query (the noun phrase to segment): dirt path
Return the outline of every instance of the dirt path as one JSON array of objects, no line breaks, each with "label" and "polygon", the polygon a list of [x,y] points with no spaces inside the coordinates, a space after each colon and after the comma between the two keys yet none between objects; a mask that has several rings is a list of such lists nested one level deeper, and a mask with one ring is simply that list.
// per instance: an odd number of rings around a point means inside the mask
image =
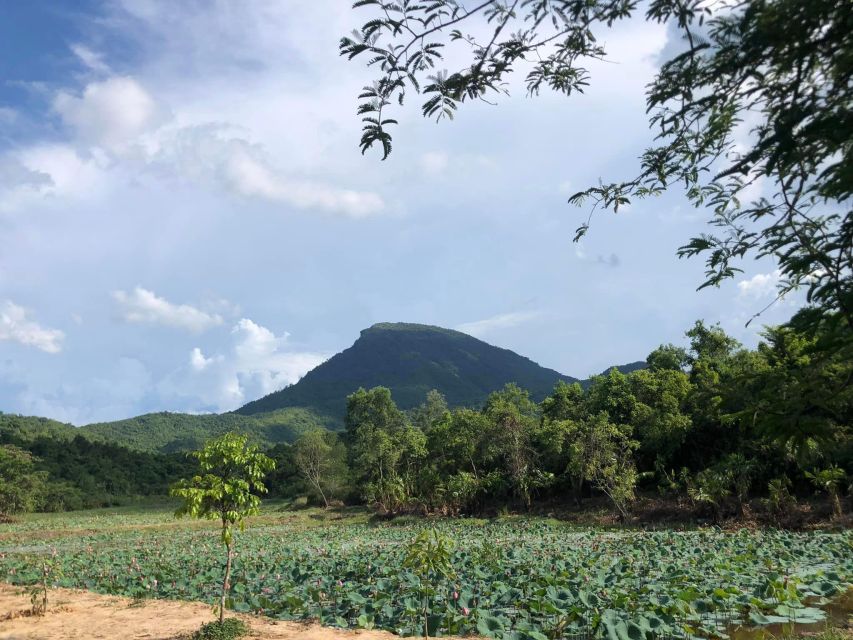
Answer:
[{"label": "dirt path", "polygon": [[[203,624],[214,619],[210,606],[202,603],[159,600],[145,600],[140,604],[128,598],[102,595],[84,591],[61,589],[53,590],[50,609],[45,617],[32,617],[26,614],[30,606],[29,598],[20,588],[0,583],[0,640],[81,640],[85,639],[114,640],[175,640],[186,638]],[[231,614],[243,618],[252,629],[251,638],[278,640],[399,640],[398,636],[382,631],[350,631],[327,628],[314,624],[278,621],[250,616]]]}]

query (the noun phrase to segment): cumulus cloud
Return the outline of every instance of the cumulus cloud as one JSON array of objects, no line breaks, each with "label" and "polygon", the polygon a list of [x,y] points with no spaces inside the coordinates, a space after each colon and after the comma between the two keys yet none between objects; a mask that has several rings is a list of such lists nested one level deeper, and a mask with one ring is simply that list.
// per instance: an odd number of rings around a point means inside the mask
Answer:
[{"label": "cumulus cloud", "polygon": [[53,105],[65,124],[73,128],[82,141],[102,147],[113,152],[119,152],[138,141],[139,136],[155,127],[159,118],[160,109],[155,100],[138,81],[130,77],[115,76],[105,80],[88,84],[79,96],[63,91],[55,97]]},{"label": "cumulus cloud", "polygon": [[61,351],[64,334],[61,330],[51,329],[43,327],[35,321],[31,319],[28,310],[6,299],[0,307],[0,340],[6,340],[16,342],[23,345],[34,347],[48,353],[55,354]]},{"label": "cumulus cloud", "polygon": [[[358,218],[382,212],[385,208],[384,200],[374,192],[340,188],[320,181],[293,177],[278,169],[266,157],[262,146],[251,141],[246,131],[222,122],[199,121],[173,116],[135,77],[113,76],[86,85],[79,94],[62,90],[54,97],[53,108],[76,137],[72,142],[88,147],[85,153],[101,160],[98,167],[106,176],[108,170],[126,166],[132,173],[149,170],[168,182],[175,177],[208,188],[229,190],[239,195],[302,209],[313,209]],[[99,58],[90,50],[75,44],[74,53],[93,69],[98,66]],[[34,159],[33,164],[51,178],[50,167]],[[69,144],[66,151],[79,156]],[[120,172],[113,170],[111,176],[120,178]],[[78,164],[93,164],[78,158]]]},{"label": "cumulus cloud", "polygon": [[279,335],[247,318],[242,318],[233,326],[231,333],[231,346],[228,352],[207,357],[198,346],[191,350],[189,362],[189,371],[179,370],[160,383],[161,395],[181,397],[183,403],[194,403],[207,410],[227,411],[232,410],[247,402],[297,382],[303,375],[327,359],[326,354],[288,349],[287,334]]},{"label": "cumulus cloud", "polygon": [[781,272],[779,269],[769,273],[760,273],[755,275],[750,278],[741,280],[737,282],[738,292],[738,297],[757,299],[766,298],[776,294],[776,289],[781,277]]},{"label": "cumulus cloud", "polygon": [[213,364],[221,359],[221,357],[213,357],[209,358],[205,357],[203,353],[199,347],[195,347],[191,352],[190,357],[190,366],[195,371],[203,371]]},{"label": "cumulus cloud", "polygon": [[160,325],[183,329],[198,333],[222,324],[224,319],[219,315],[214,313],[208,313],[197,308],[186,304],[174,304],[161,297],[157,296],[154,292],[137,286],[132,292],[126,292],[121,290],[113,292],[113,297],[120,306],[123,320],[132,323]]},{"label": "cumulus cloud", "polygon": [[475,337],[481,337],[490,333],[496,330],[513,328],[541,317],[541,313],[537,311],[520,311],[501,314],[480,320],[461,324],[456,327],[457,330]]}]

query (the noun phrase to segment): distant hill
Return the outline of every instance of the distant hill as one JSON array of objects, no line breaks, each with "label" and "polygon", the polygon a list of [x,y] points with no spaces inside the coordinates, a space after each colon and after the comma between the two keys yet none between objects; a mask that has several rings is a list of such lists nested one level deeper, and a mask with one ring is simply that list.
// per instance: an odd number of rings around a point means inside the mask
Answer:
[{"label": "distant hill", "polygon": [[[265,446],[294,441],[305,431],[319,427],[342,429],[347,395],[362,387],[386,386],[391,389],[395,401],[402,409],[410,409],[423,402],[428,391],[435,388],[444,395],[451,407],[480,407],[490,393],[513,381],[529,391],[534,400],[541,401],[550,393],[557,381],[588,383],[544,367],[509,350],[496,347],[461,332],[428,325],[401,323],[381,323],[364,330],[354,344],[308,373],[297,383],[248,404],[232,413],[199,415],[163,412],[148,414],[128,419],[79,427],[43,418],[0,414],[0,434],[17,440],[32,441],[41,437],[69,441],[79,434],[92,442],[113,443],[139,452],[164,453],[197,449],[208,439],[232,430],[248,433],[256,443]],[[615,367],[625,374],[646,367],[643,361]]]},{"label": "distant hill", "polygon": [[198,415],[164,412],[148,414],[124,420],[86,425],[79,428],[45,418],[0,414],[0,435],[23,441],[33,441],[41,437],[68,441],[79,435],[93,442],[115,444],[136,451],[154,453],[166,453],[197,449],[210,438],[232,431],[248,433],[256,444],[264,446],[293,441],[306,431],[320,427],[334,427],[334,423],[303,408],[289,408],[279,411],[248,416],[231,413]]},{"label": "distant hill", "polygon": [[401,323],[381,323],[364,330],[354,344],[308,373],[297,383],[248,404],[236,412],[247,415],[290,407],[308,407],[319,413],[340,420],[345,415],[346,397],[360,387],[384,386],[390,388],[395,401],[404,410],[421,404],[429,390],[436,389],[444,395],[450,406],[480,406],[490,393],[513,381],[528,390],[537,402],[549,394],[558,380],[573,382],[577,380],[544,367],[509,350],[496,347],[461,332],[428,325]]}]

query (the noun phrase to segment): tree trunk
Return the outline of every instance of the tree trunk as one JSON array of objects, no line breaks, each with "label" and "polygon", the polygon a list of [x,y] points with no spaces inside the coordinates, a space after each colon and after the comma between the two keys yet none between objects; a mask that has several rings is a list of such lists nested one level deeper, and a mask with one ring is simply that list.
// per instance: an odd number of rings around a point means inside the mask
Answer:
[{"label": "tree trunk", "polygon": [[424,638],[427,639],[429,638],[428,633],[428,595],[424,595]]},{"label": "tree trunk", "polygon": [[220,603],[219,620],[220,625],[222,625],[224,621],[224,613],[227,594],[230,588],[230,578],[232,559],[233,541],[226,542],[227,550],[226,568],[223,583]]},{"label": "tree trunk", "polygon": [[573,489],[573,496],[574,502],[577,507],[582,507],[583,495],[582,493],[583,489],[583,478],[579,478],[575,477],[572,481]]},{"label": "tree trunk", "polygon": [[833,516],[836,518],[840,518],[842,515],[842,508],[840,499],[838,491],[831,491],[830,493],[833,509]]},{"label": "tree trunk", "polygon": [[318,490],[324,503],[324,508],[328,509],[329,505],[329,502],[326,496],[321,487],[319,480],[318,480],[316,484]]}]

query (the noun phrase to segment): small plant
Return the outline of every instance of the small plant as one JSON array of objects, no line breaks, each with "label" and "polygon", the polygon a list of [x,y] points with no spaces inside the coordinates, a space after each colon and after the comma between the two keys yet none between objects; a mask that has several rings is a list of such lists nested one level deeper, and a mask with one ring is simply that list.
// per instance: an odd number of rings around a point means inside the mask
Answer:
[{"label": "small plant", "polygon": [[787,476],[783,476],[772,480],[768,483],[768,497],[766,501],[767,508],[777,519],[786,512],[796,505],[796,499],[790,492],[791,483]]},{"label": "small plant", "polygon": [[839,492],[841,486],[846,477],[845,471],[834,464],[828,468],[811,472],[806,472],[806,477],[810,479],[817,488],[828,493],[833,506],[833,516],[838,519],[842,514],[842,509]]},{"label": "small plant", "polygon": [[224,614],[230,583],[235,529],[243,530],[246,517],[259,513],[260,499],[257,494],[267,492],[263,480],[266,474],[275,468],[275,461],[260,452],[256,446],[249,444],[247,436],[235,433],[227,433],[222,437],[209,441],[203,450],[191,453],[197,460],[204,475],[178,481],[170,488],[170,495],[184,499],[183,503],[176,513],[177,517],[188,516],[201,519],[219,519],[221,523],[221,540],[226,548],[226,560],[219,605],[219,624],[224,624]]},{"label": "small plant", "polygon": [[241,638],[247,634],[249,630],[247,625],[243,621],[236,618],[228,618],[221,621],[216,621],[205,624],[191,636],[191,640],[234,640]]},{"label": "small plant", "polygon": [[49,589],[61,575],[61,566],[58,560],[56,549],[52,548],[49,557],[42,558],[40,562],[41,566],[39,574],[39,581],[31,587],[29,591],[31,604],[31,611],[34,616],[42,616],[46,614],[49,602]]},{"label": "small plant", "polygon": [[443,580],[451,581],[454,575],[451,559],[453,544],[451,540],[434,529],[424,530],[408,545],[403,566],[411,570],[420,580],[420,593],[423,604],[423,632],[424,638],[429,638],[429,598],[437,593],[438,584]]}]

